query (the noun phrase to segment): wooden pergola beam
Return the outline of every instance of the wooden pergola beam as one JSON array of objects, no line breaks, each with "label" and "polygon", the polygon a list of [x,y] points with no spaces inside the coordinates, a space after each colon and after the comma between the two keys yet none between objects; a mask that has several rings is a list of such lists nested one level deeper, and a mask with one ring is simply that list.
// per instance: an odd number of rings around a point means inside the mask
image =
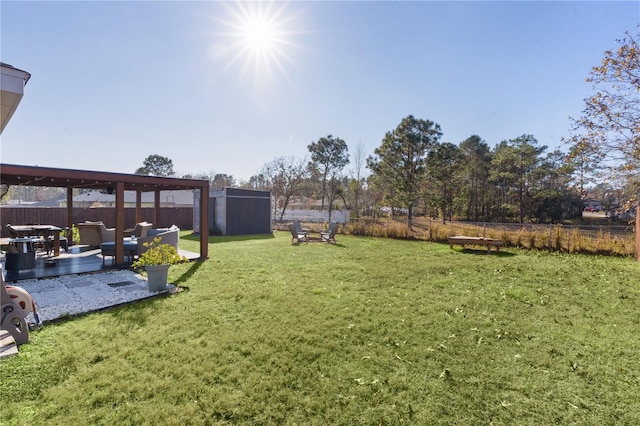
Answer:
[{"label": "wooden pergola beam", "polygon": [[208,215],[206,209],[208,205],[209,180],[176,178],[94,171],[5,164],[0,164],[0,179],[2,184],[15,185],[67,188],[67,225],[70,229],[73,224],[73,188],[104,189],[108,191],[114,191],[116,195],[116,239],[115,243],[117,265],[124,265],[124,244],[123,240],[125,223],[124,204],[124,191],[136,191],[136,217],[139,222],[141,218],[141,193],[153,191],[155,195],[154,223],[158,223],[160,203],[160,192],[164,190],[175,190],[196,189],[200,191],[200,260],[208,259]]}]

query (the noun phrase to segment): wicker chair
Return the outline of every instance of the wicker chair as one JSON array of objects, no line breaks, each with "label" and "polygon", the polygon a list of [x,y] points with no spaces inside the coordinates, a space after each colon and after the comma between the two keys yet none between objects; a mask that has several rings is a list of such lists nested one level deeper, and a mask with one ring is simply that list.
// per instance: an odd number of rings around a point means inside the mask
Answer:
[{"label": "wicker chair", "polygon": [[115,241],[115,228],[106,228],[103,222],[86,222],[77,224],[80,238],[80,244],[92,247],[99,247],[101,243]]},{"label": "wicker chair", "polygon": [[138,238],[142,237],[146,237],[149,230],[152,229],[153,225],[152,223],[144,222],[140,222],[135,225],[135,227],[131,229],[127,229],[123,232],[125,237],[130,237],[134,236]]}]

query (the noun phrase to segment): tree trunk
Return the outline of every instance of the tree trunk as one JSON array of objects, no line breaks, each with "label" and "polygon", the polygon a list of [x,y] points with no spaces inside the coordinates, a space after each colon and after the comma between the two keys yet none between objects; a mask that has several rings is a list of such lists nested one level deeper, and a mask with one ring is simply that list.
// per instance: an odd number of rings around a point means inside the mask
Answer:
[{"label": "tree trunk", "polygon": [[636,258],[640,263],[640,205],[639,203],[636,207]]}]

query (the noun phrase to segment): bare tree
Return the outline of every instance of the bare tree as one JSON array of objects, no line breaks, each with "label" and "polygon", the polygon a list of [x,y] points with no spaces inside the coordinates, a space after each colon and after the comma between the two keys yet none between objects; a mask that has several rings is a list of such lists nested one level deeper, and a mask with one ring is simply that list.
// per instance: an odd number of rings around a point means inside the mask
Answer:
[{"label": "bare tree", "polygon": [[365,184],[364,173],[366,166],[366,159],[367,155],[362,141],[359,141],[355,148],[353,156],[353,168],[351,171],[350,191],[352,192],[354,201],[353,209],[356,215],[360,217],[360,201],[362,197],[363,188]]},{"label": "bare tree", "polygon": [[[637,187],[640,180],[640,50],[639,33],[635,38],[627,31],[626,37],[618,41],[620,47],[616,50],[607,50],[600,66],[594,66],[586,81],[593,84],[594,95],[585,100],[585,107],[580,118],[571,120],[573,125],[571,138],[567,141],[573,145],[571,152],[573,156],[586,156],[591,163],[604,165],[611,172],[608,179],[616,175],[627,177],[629,187]],[[634,202],[633,198],[627,201]]]},{"label": "bare tree", "polygon": [[307,159],[299,160],[293,157],[280,156],[265,165],[259,174],[265,178],[268,188],[272,193],[274,200],[274,216],[279,215],[281,221],[292,196],[299,194],[307,174]]}]

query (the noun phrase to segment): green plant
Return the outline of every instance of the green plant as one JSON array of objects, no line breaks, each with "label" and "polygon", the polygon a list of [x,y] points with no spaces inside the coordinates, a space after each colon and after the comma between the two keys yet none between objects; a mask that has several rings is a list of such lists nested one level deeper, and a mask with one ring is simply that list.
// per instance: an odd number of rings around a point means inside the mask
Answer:
[{"label": "green plant", "polygon": [[137,260],[132,263],[132,268],[140,270],[146,266],[157,265],[170,265],[187,262],[187,258],[179,255],[176,248],[169,244],[161,243],[161,237],[156,237],[152,241],[143,243],[143,246],[147,248],[138,258]]},{"label": "green plant", "polygon": [[71,232],[71,239],[75,244],[79,243],[80,239],[79,231],[78,227],[74,224],[72,224],[72,226],[70,230]]}]

